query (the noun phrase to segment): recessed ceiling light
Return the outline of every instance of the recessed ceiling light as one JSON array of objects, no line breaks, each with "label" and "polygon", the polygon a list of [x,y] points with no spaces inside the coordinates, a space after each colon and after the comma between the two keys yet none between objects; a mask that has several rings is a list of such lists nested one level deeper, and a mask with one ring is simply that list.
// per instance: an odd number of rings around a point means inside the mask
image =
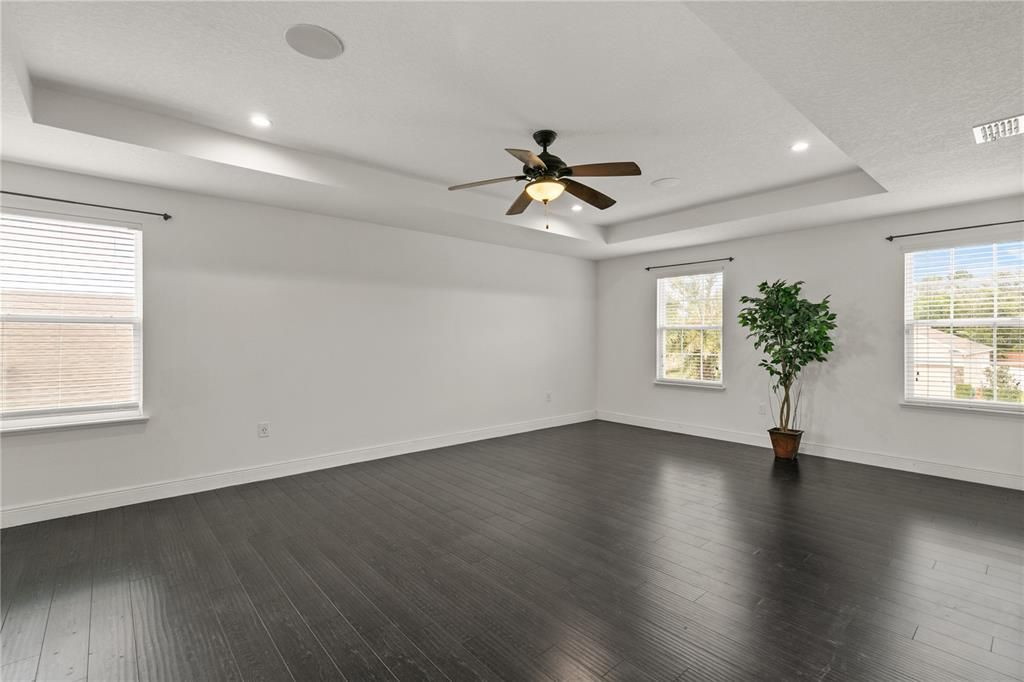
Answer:
[{"label": "recessed ceiling light", "polygon": [[802,152],[806,151],[809,147],[809,143],[805,141],[796,141],[791,147],[791,151],[796,152]]},{"label": "recessed ceiling light", "polygon": [[266,115],[258,113],[255,113],[250,116],[250,122],[253,126],[261,128],[269,128],[272,124],[271,120]]},{"label": "recessed ceiling light", "polygon": [[297,52],[305,56],[316,59],[327,60],[336,58],[343,52],[344,47],[340,39],[332,32],[320,26],[308,24],[298,24],[289,28],[285,34],[286,42]]},{"label": "recessed ceiling light", "polygon": [[579,212],[583,209],[582,205],[578,204],[574,204],[571,208],[571,210],[575,212]]},{"label": "recessed ceiling light", "polygon": [[651,182],[651,185],[658,188],[669,188],[678,186],[681,182],[680,178],[674,177],[662,177]]}]

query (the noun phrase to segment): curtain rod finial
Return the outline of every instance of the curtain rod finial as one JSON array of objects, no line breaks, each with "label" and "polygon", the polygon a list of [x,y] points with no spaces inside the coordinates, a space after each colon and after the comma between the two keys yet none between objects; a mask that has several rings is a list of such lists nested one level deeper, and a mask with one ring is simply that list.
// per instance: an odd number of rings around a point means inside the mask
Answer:
[{"label": "curtain rod finial", "polygon": [[169,214],[165,213],[161,216],[164,221],[168,221],[173,217]]}]

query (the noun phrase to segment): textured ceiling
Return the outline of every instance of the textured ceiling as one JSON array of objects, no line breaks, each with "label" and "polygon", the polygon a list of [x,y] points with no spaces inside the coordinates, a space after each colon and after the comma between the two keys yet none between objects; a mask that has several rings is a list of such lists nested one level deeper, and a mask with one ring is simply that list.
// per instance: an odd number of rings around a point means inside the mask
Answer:
[{"label": "textured ceiling", "polygon": [[[961,190],[1021,191],[1022,137],[1002,144],[974,145],[971,129],[976,124],[1024,113],[1024,3],[862,2],[745,3],[742,12],[730,3],[697,3],[689,7],[709,25],[801,111],[891,192],[945,190],[953,183]],[[784,48],[773,44],[772,37],[784,37]]]},{"label": "textured ceiling", "polygon": [[[595,258],[1021,192],[1021,138],[977,147],[970,136],[971,124],[1024,111],[1021,70],[1024,5],[987,3],[543,3],[543,18],[523,3],[77,3],[3,3],[3,152],[6,159],[231,196],[311,208],[321,212]],[[544,126],[561,132],[552,151],[571,163],[635,159],[645,171],[641,178],[593,179],[592,184],[621,202],[605,212],[568,213],[569,201],[554,203],[552,231],[536,205],[519,219],[502,216],[517,187],[500,185],[456,194],[443,191],[447,184],[515,173],[518,165],[501,148],[533,146],[529,133]],[[322,24],[342,37],[347,51],[336,61],[313,61],[291,52],[282,39],[285,28],[299,22]],[[258,133],[246,123],[252,110],[270,114],[274,127]],[[678,188],[658,190],[648,183],[661,175],[682,178]],[[807,154],[792,154],[787,147],[798,138],[812,142]],[[36,89],[32,111],[25,106],[28,79]]]}]

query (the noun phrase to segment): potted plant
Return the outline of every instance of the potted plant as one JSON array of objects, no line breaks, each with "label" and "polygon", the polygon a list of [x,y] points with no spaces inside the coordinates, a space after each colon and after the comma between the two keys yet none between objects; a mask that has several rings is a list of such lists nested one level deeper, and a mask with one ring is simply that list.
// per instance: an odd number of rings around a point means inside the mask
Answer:
[{"label": "potted plant", "polygon": [[769,431],[776,459],[794,459],[798,452],[803,431],[792,428],[795,408],[792,397],[794,385],[801,371],[812,362],[824,362],[834,346],[829,333],[836,327],[836,315],[830,311],[828,295],[818,304],[801,297],[802,280],[791,284],[781,279],[773,283],[763,282],[758,286],[760,297],[742,296],[739,303],[746,305],[738,315],[739,323],[749,330],[748,338],[753,338],[755,349],[762,350],[764,355],[759,365],[767,370],[772,380],[772,391],[780,397],[777,426]]}]

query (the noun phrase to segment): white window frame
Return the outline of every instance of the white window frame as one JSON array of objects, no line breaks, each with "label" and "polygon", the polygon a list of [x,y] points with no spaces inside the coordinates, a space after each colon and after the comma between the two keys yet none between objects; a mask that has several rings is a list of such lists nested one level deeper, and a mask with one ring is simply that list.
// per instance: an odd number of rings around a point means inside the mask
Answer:
[{"label": "white window frame", "polygon": [[[722,390],[725,388],[725,344],[724,333],[726,280],[724,267],[713,267],[691,268],[683,266],[679,268],[668,269],[658,273],[654,278],[655,300],[655,346],[656,350],[654,383],[660,385]],[[664,279],[674,279],[682,277],[719,274],[722,278],[722,325],[694,325],[664,326],[660,325],[662,304],[660,296],[660,281]],[[665,330],[678,330],[718,330],[720,335],[720,378],[716,380],[679,379],[665,378],[663,370],[663,338]]]},{"label": "white window frame", "polygon": [[108,228],[113,227],[134,231],[136,280],[135,293],[136,315],[129,317],[103,317],[44,315],[2,314],[0,318],[4,321],[23,322],[103,324],[132,324],[135,347],[136,377],[138,402],[132,403],[17,411],[9,413],[0,412],[0,432],[7,434],[113,424],[146,422],[148,418],[144,411],[143,298],[143,233],[141,224],[100,217],[61,213],[5,204],[0,206],[0,214],[95,225]]},{"label": "white window frame", "polygon": [[1005,229],[991,232],[986,240],[969,237],[953,238],[931,237],[908,241],[902,247],[904,313],[903,318],[904,353],[904,392],[901,404],[908,407],[919,407],[1014,415],[1024,415],[1024,404],[977,400],[918,398],[912,396],[914,359],[913,350],[914,327],[940,325],[964,327],[1019,326],[1024,325],[1024,318],[1008,318],[1004,317],[913,320],[913,303],[908,296],[907,285],[907,270],[910,255],[931,251],[998,244],[1024,240],[1024,234],[1019,230]]}]

